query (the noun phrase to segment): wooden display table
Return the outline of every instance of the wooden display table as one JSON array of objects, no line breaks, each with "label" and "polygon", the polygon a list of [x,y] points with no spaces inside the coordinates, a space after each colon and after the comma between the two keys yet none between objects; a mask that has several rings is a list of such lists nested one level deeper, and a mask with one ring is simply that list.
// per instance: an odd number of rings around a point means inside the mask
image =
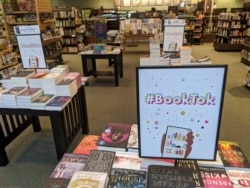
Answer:
[{"label": "wooden display table", "polygon": [[88,134],[89,130],[87,112],[85,93],[85,87],[81,86],[78,90],[77,94],[72,98],[70,103],[61,111],[34,110],[32,109],[20,109],[0,108],[0,118],[1,122],[0,127],[0,166],[4,166],[8,164],[9,161],[5,149],[5,147],[9,144],[30,125],[32,125],[34,132],[38,132],[42,129],[39,120],[39,116],[46,116],[50,117],[51,124],[55,145],[58,160],[60,160],[63,155],[67,150],[67,149],[81,128],[83,134]]},{"label": "wooden display table", "polygon": [[[123,76],[123,54],[121,49],[119,53],[111,54],[89,54],[81,52],[78,54],[81,55],[83,71],[85,77],[87,77],[93,75],[94,77],[101,76],[114,76],[115,82],[115,86],[119,86],[119,75],[121,79]],[[114,70],[113,72],[107,71],[97,71],[96,62],[97,59],[108,59],[113,65],[114,63]],[[91,60],[91,64],[88,64],[88,60]]]}]

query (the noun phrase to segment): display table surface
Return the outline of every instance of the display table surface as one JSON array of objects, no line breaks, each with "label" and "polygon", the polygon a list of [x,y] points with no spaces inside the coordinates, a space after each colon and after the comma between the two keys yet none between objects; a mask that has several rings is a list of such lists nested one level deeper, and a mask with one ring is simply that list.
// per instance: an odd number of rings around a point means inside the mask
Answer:
[{"label": "display table surface", "polygon": [[23,131],[30,125],[34,126],[32,131],[37,132],[41,131],[41,126],[39,120],[39,116],[47,116],[50,118],[51,126],[53,134],[56,152],[59,161],[63,155],[67,150],[72,141],[81,128],[83,134],[88,134],[89,130],[87,112],[85,93],[85,87],[81,86],[78,90],[77,94],[72,98],[70,103],[61,111],[36,110],[30,109],[23,109],[15,108],[17,109],[7,108],[0,108],[0,122],[1,120],[0,129],[0,166],[4,166],[8,164],[9,161],[5,149],[5,147],[9,144]]},{"label": "display table surface", "polygon": [[[81,56],[83,71],[84,76],[87,77],[93,75],[94,77],[101,76],[114,76],[115,84],[115,86],[119,86],[119,75],[121,79],[122,77],[123,79],[123,54],[121,49],[120,51],[115,53],[99,54],[88,53],[80,52],[79,55],[81,55]],[[114,66],[114,70],[113,72],[107,71],[97,71],[96,60],[98,59],[105,59],[109,60],[109,64],[111,65],[112,63]],[[91,60],[91,63],[88,63],[88,60]],[[88,85],[88,83],[85,84]]]}]

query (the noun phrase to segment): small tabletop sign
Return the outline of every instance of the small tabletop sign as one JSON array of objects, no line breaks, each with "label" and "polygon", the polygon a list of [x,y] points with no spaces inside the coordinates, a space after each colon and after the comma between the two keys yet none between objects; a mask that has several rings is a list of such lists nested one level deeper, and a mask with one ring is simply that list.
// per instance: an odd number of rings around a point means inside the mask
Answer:
[{"label": "small tabletop sign", "polygon": [[95,31],[96,39],[99,40],[105,40],[107,37],[107,31],[106,24],[104,23],[97,23],[95,26]]},{"label": "small tabletop sign", "polygon": [[23,68],[47,68],[47,65],[45,59],[42,42],[41,39],[40,30],[38,25],[31,25],[25,26],[27,25],[23,25],[19,26],[15,26],[14,29],[16,35],[19,48],[22,60],[23,66]]},{"label": "small tabletop sign", "polygon": [[182,46],[183,42],[184,32],[185,20],[183,19],[166,19],[164,23],[164,38],[163,51],[171,52],[175,52],[180,50],[178,49]]}]

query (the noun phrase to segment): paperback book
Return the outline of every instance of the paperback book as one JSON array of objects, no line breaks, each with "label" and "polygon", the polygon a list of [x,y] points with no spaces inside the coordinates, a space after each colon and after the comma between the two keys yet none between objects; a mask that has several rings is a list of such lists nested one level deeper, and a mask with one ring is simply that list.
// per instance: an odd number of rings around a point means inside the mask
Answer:
[{"label": "paperback book", "polygon": [[151,165],[148,167],[147,182],[147,188],[161,188],[172,187],[177,188],[175,187],[195,188],[196,186],[195,179],[194,179],[192,174],[193,170],[190,168],[185,168],[173,167],[157,165]]},{"label": "paperback book", "polygon": [[65,153],[61,159],[56,166],[51,175],[50,178],[57,178],[70,179],[74,173],[75,171],[79,171],[82,170],[87,160],[88,156],[84,155],[73,154],[69,153]]},{"label": "paperback book", "polygon": [[46,104],[48,104],[55,96],[51,94],[44,94],[43,92],[43,94],[31,101],[31,109],[43,109],[44,111]]},{"label": "paperback book", "polygon": [[111,173],[109,177],[109,182],[107,188],[123,187],[124,188],[142,188],[146,187],[146,182],[147,172],[145,171],[139,170],[125,169],[119,168],[115,168],[111,170]]},{"label": "paperback book", "polygon": [[68,105],[71,100],[71,97],[67,96],[55,96],[53,99],[48,102],[45,106],[45,110],[51,110],[60,111]]},{"label": "paperback book", "polygon": [[184,160],[176,160],[176,167],[183,168],[187,168],[192,169],[193,178],[194,178],[196,186],[194,187],[204,187],[204,185],[203,180],[199,171],[199,167],[197,161],[195,160],[186,160],[182,159]]},{"label": "paperback book", "polygon": [[17,100],[23,101],[27,102],[26,101],[30,102],[33,98],[41,95],[43,91],[41,88],[28,88],[16,96]]},{"label": "paperback book", "polygon": [[230,169],[226,169],[227,174],[234,188],[241,188],[250,187],[250,171],[246,171],[242,169],[237,170],[236,168],[236,170]]},{"label": "paperback book", "polygon": [[46,181],[45,182],[43,188],[67,188],[67,187],[69,183],[70,179],[60,178],[50,178]]},{"label": "paperback book", "polygon": [[83,170],[86,171],[100,172],[104,172],[110,174],[112,167],[115,156],[115,152],[110,151],[92,150],[91,150],[88,158],[86,162]]},{"label": "paperback book", "polygon": [[99,139],[99,136],[95,135],[86,135],[77,146],[73,152],[75,154],[82,154],[89,155],[90,151],[93,150],[97,150],[97,143]]},{"label": "paperback book", "polygon": [[223,164],[225,168],[242,168],[249,169],[250,171],[250,164],[248,160],[241,149],[237,142],[223,141],[219,141],[218,144],[218,152],[222,160]]},{"label": "paperback book", "polygon": [[78,171],[74,173],[67,187],[68,188],[106,188],[106,187],[108,180],[108,174],[103,172],[98,172],[82,171]]},{"label": "paperback book", "polygon": [[125,152],[117,151],[115,154],[115,156],[112,168],[120,168],[127,169],[140,170],[141,164],[142,159],[139,157],[138,153],[132,152]]},{"label": "paperback book", "polygon": [[126,151],[129,137],[131,128],[131,125],[129,124],[115,123],[108,123],[105,127],[100,136],[100,138],[98,142],[98,150],[117,151]]},{"label": "paperback book", "polygon": [[127,151],[130,152],[138,152],[139,148],[138,139],[138,125],[136,124],[132,124],[130,133],[127,146]]},{"label": "paperback book", "polygon": [[203,180],[203,182],[206,188],[233,188],[233,186],[226,172],[225,168],[211,167],[199,167],[199,169],[201,176]]}]

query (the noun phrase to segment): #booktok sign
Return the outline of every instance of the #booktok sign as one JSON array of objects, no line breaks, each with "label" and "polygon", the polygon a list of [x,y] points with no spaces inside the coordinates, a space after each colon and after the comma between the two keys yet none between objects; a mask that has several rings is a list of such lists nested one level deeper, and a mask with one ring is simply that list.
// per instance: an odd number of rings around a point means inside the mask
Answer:
[{"label": "#booktok sign", "polygon": [[137,83],[137,102],[139,133],[139,153],[140,157],[173,158],[181,159],[214,160],[216,155],[221,116],[224,94],[227,69],[227,65],[204,65],[188,66],[166,66],[162,67],[158,66],[141,66],[136,68]]},{"label": "#booktok sign", "polygon": [[26,68],[46,68],[47,66],[45,59],[42,42],[41,39],[40,30],[38,25],[29,25],[27,26],[23,25],[21,26],[15,26],[14,29],[16,35],[19,48],[22,59],[23,67]]}]

